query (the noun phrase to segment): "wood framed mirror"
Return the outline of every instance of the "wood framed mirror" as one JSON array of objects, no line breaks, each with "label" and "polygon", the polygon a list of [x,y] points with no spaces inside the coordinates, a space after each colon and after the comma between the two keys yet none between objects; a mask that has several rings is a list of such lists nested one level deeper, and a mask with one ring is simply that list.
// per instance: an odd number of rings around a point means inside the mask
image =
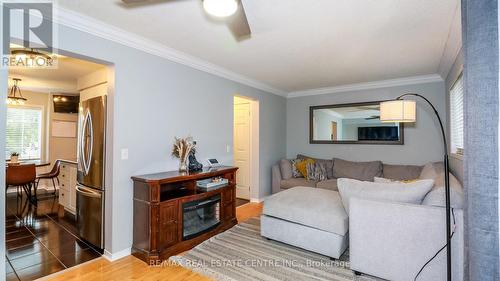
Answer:
[{"label": "wood framed mirror", "polygon": [[310,107],[309,121],[310,125],[310,135],[309,139],[311,144],[373,144],[400,145],[404,144],[404,123],[386,123],[380,121],[380,101],[374,101],[368,102],[314,106]]}]

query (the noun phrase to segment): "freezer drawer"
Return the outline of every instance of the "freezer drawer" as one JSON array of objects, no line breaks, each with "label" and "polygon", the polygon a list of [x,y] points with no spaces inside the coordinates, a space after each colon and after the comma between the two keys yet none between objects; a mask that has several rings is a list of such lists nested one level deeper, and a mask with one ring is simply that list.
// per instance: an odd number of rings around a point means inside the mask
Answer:
[{"label": "freezer drawer", "polygon": [[101,249],[104,249],[104,221],[103,217],[104,205],[104,192],[79,185],[76,186],[77,221],[79,236],[86,241]]}]

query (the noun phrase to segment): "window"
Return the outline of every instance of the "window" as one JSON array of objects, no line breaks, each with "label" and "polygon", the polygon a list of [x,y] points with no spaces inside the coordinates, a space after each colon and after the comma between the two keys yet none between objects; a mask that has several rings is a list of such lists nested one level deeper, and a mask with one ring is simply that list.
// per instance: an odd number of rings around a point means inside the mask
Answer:
[{"label": "window", "polygon": [[451,153],[454,153],[462,155],[464,147],[464,133],[463,110],[463,81],[461,74],[450,90],[450,119],[451,149]]},{"label": "window", "polygon": [[12,152],[19,152],[19,159],[41,159],[42,141],[42,108],[20,107],[7,107],[7,114],[6,137],[6,148],[5,155],[6,159],[9,159]]}]

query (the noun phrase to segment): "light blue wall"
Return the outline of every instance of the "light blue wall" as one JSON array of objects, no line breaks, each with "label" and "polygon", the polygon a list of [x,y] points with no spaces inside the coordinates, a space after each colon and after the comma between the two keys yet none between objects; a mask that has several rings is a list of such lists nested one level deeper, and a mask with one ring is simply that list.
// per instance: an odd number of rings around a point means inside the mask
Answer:
[{"label": "light blue wall", "polygon": [[334,116],[325,112],[325,110],[315,110],[314,113],[315,134],[314,140],[331,140],[332,128],[332,122],[337,122],[337,139],[342,139],[343,127],[342,123],[342,119]]},{"label": "light blue wall", "polygon": [[[226,145],[233,145],[233,95],[237,94],[258,100],[260,104],[260,192],[255,191],[252,197],[263,197],[271,193],[271,165],[281,158],[285,156],[286,120],[286,99],[275,95],[212,75],[111,41],[63,26],[59,26],[59,49],[114,64],[114,90],[109,94],[111,120],[114,124],[111,137],[108,141],[112,142],[111,161],[112,166],[111,181],[107,186],[106,203],[106,250],[113,253],[132,247],[132,241],[132,175],[178,169],[178,162],[170,156],[172,142],[175,136],[193,136],[198,142],[198,156],[201,160],[211,157],[216,157],[226,164],[232,164],[232,151],[226,153]],[[120,151],[124,148],[129,148],[129,160],[120,160]],[[1,89],[7,88],[6,74],[2,74]],[[5,120],[3,114],[0,118],[0,132]]]},{"label": "light blue wall", "polygon": [[338,144],[309,144],[309,106],[375,101],[395,98],[403,93],[412,92],[421,94],[428,98],[437,108],[444,122],[446,122],[445,91],[444,82],[429,83],[368,90],[291,98],[287,102],[287,157],[292,158],[300,153],[320,158],[326,158],[337,157],[355,161],[381,160],[387,163],[414,164],[421,165],[431,161],[442,161],[443,152],[441,135],[438,123],[433,112],[428,105],[417,99],[417,121],[415,125],[405,126],[405,145],[360,145]]}]

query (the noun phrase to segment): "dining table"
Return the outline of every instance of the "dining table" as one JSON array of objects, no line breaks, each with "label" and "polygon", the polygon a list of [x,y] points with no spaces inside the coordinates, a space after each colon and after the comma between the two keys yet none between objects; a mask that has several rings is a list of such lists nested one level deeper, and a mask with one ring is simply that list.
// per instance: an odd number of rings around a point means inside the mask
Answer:
[{"label": "dining table", "polygon": [[8,167],[10,165],[24,165],[35,164],[35,167],[42,167],[49,166],[51,163],[48,161],[40,160],[36,159],[38,160],[22,160],[18,162],[14,163],[9,160],[6,160],[6,167]]},{"label": "dining table", "polygon": [[[8,160],[6,160],[6,170],[11,166],[26,165],[30,165],[34,164],[36,168],[49,166],[51,164],[49,161],[37,160],[22,160],[15,163],[12,162]],[[22,189],[24,189],[29,200],[30,201],[36,205],[37,201],[36,197],[37,187],[34,181],[32,184],[27,185],[27,187]],[[32,187],[35,190],[31,191]],[[27,189],[25,188],[29,188],[29,190]]]}]

